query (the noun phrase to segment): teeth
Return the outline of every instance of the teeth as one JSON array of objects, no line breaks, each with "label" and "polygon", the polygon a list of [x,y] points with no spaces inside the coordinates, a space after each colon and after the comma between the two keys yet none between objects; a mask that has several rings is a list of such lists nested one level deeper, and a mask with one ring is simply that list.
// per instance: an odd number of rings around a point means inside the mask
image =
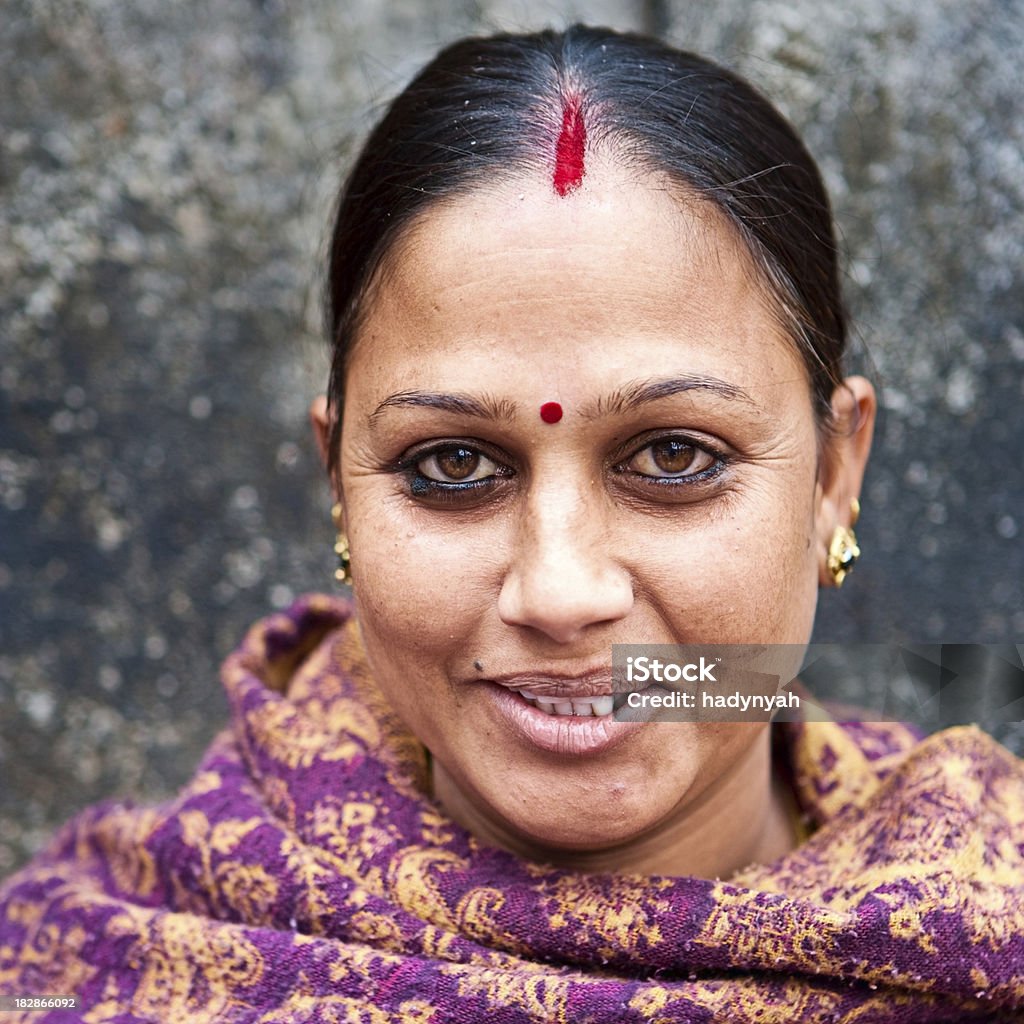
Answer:
[{"label": "teeth", "polygon": [[612,714],[614,707],[614,699],[611,695],[583,698],[570,701],[557,701],[550,698],[537,696],[524,690],[518,693],[526,702],[536,707],[543,712],[550,715],[585,717],[595,716],[600,717]]}]

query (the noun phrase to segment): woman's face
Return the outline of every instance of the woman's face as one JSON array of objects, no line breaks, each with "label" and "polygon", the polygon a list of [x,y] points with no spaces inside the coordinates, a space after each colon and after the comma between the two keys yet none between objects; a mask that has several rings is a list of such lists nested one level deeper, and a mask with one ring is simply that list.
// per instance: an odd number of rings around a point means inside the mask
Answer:
[{"label": "woman's face", "polygon": [[[385,693],[434,756],[436,790],[458,819],[508,846],[529,850],[607,849],[680,820],[716,781],[745,765],[763,727],[735,724],[628,725],[546,715],[517,691],[567,699],[608,691],[613,643],[806,643],[810,634],[825,543],[837,520],[830,485],[819,484],[818,441],[806,369],[764,302],[741,246],[708,204],[674,198],[659,182],[595,164],[580,191],[561,199],[544,183],[525,179],[435,206],[402,241],[371,297],[346,379],[340,481],[359,618],[370,662]],[[562,419],[546,423],[539,410],[550,401],[561,405]]]}]

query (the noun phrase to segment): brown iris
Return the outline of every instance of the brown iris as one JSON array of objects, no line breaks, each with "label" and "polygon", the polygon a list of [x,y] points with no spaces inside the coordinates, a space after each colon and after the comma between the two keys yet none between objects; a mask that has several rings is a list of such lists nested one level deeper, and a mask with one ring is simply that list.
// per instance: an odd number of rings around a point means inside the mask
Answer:
[{"label": "brown iris", "polygon": [[436,453],[435,458],[438,469],[446,476],[454,480],[463,480],[472,475],[478,469],[480,461],[480,454],[470,449],[459,448],[446,449]]},{"label": "brown iris", "polygon": [[677,440],[668,440],[652,445],[650,450],[653,461],[658,468],[666,473],[673,474],[681,473],[690,468],[694,461],[696,453],[695,447]]}]

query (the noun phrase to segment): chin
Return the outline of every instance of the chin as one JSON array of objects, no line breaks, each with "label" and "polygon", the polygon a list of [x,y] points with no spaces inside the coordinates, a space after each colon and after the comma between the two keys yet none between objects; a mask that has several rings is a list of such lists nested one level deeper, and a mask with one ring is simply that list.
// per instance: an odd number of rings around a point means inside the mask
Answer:
[{"label": "chin", "polygon": [[685,797],[688,787],[680,784],[684,771],[680,771],[671,792],[656,786],[645,773],[638,772],[642,777],[635,780],[604,778],[599,772],[573,785],[548,784],[519,788],[519,798],[514,804],[495,807],[511,835],[542,851],[550,851],[551,859],[558,860],[558,854],[607,851],[654,831],[671,816],[674,810]]},{"label": "chin", "polygon": [[630,843],[656,827],[656,822],[637,822],[629,820],[598,820],[588,817],[585,822],[577,820],[567,822],[564,818],[559,821],[527,822],[517,823],[517,832],[529,841],[532,847],[539,851],[549,851],[547,859],[557,862],[563,857],[575,859],[576,855],[591,853],[596,854],[612,850]]}]

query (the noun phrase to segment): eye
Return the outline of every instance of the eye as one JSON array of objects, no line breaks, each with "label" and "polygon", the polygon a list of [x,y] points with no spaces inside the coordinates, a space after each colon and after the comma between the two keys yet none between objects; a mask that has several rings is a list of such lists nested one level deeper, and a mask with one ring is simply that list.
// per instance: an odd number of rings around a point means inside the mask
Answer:
[{"label": "eye", "polygon": [[500,466],[477,450],[465,446],[457,445],[436,450],[415,462],[416,472],[425,479],[439,483],[466,483],[484,480],[497,475]]},{"label": "eye", "polygon": [[715,455],[684,438],[671,437],[659,440],[642,448],[622,465],[623,469],[645,476],[663,480],[695,477],[716,466],[720,461]]},{"label": "eye", "polygon": [[473,443],[459,441],[447,441],[409,453],[394,468],[403,476],[406,493],[416,502],[427,506],[469,509],[502,495],[516,473],[511,466],[485,454]]}]

